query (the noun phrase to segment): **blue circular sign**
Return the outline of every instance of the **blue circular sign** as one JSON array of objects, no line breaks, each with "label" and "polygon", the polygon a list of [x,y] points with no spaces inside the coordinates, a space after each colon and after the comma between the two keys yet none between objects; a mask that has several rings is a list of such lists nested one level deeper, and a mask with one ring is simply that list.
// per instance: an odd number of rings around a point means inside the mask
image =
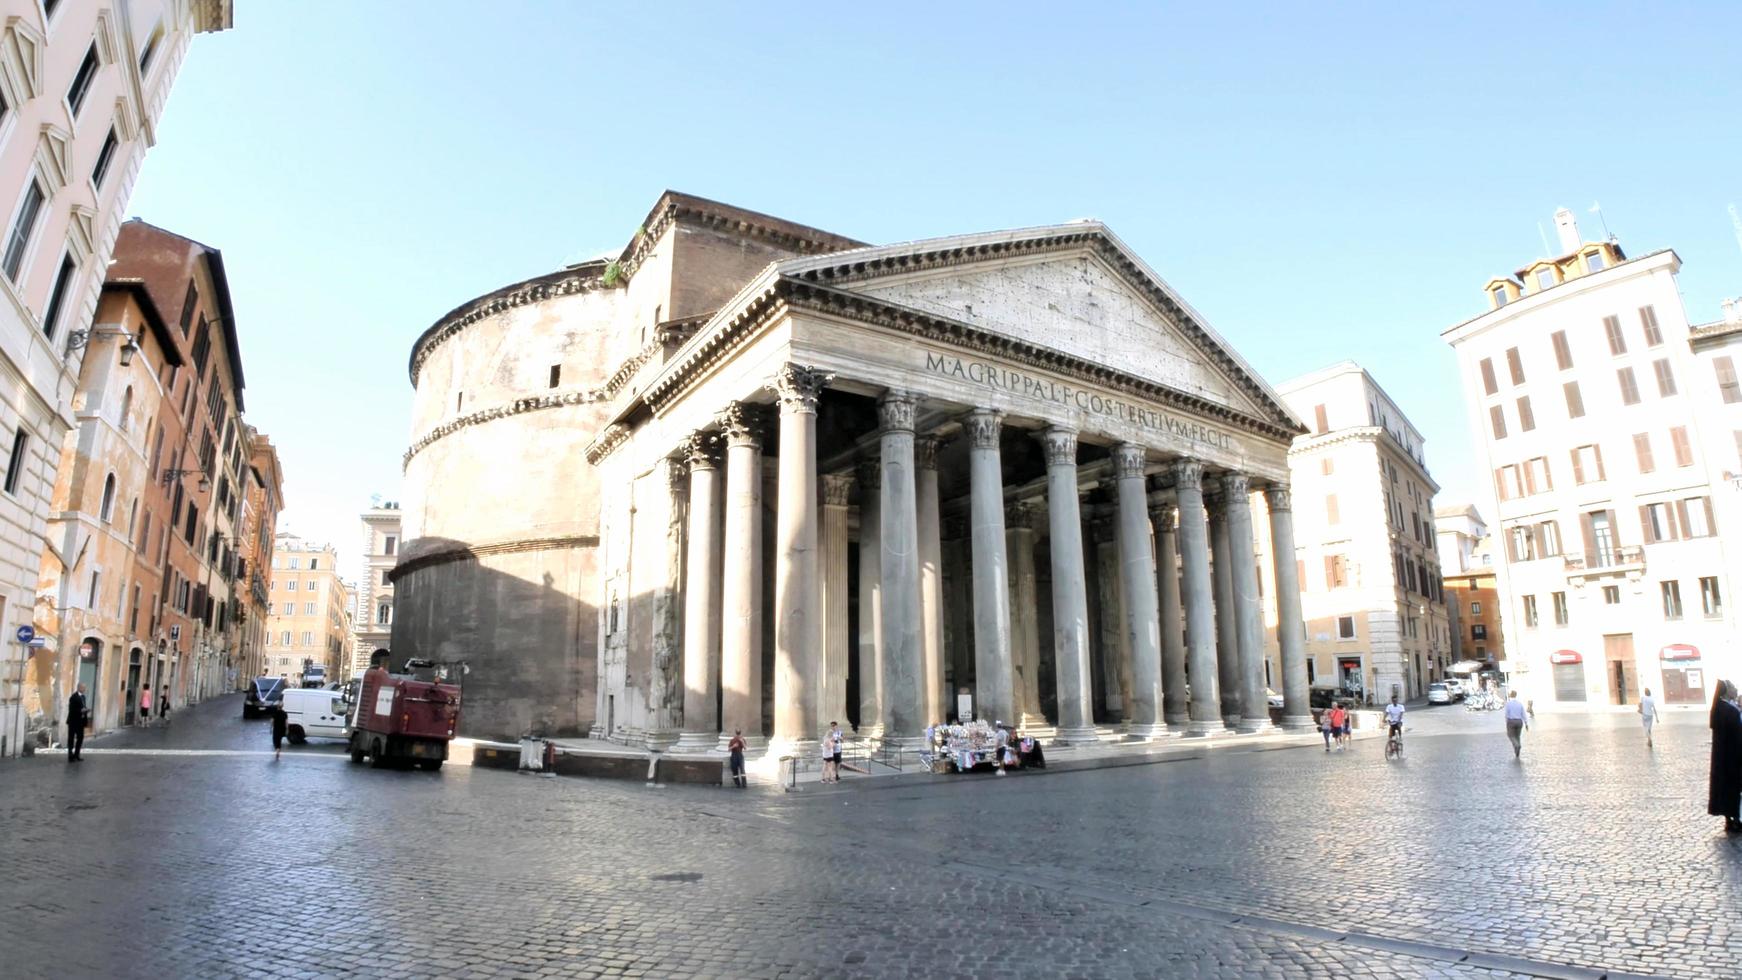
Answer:
[{"label": "blue circular sign", "polygon": [[21,625],[16,632],[17,642],[26,644],[32,641],[35,636],[34,628],[30,625]]}]

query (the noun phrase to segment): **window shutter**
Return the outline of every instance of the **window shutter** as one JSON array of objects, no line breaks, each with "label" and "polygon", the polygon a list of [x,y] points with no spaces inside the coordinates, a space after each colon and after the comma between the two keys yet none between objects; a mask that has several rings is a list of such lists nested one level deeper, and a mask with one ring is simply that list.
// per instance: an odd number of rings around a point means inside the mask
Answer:
[{"label": "window shutter", "polygon": [[1595,539],[1591,513],[1581,514],[1581,526],[1584,551],[1588,561],[1595,551]]},{"label": "window shutter", "polygon": [[1677,522],[1677,532],[1675,536],[1678,539],[1684,539],[1688,537],[1689,522],[1688,517],[1687,500],[1680,500],[1675,502],[1674,508]]},{"label": "window shutter", "polygon": [[1518,562],[1519,558],[1516,546],[1516,535],[1509,531],[1504,535],[1507,557],[1509,562]]},{"label": "window shutter", "polygon": [[1536,485],[1534,468],[1526,463],[1524,470],[1525,491],[1526,495],[1534,495],[1539,491]]},{"label": "window shutter", "polygon": [[1571,453],[1573,470],[1576,484],[1583,484],[1587,481],[1579,451],[1575,448]]},{"label": "window shutter", "polygon": [[1536,557],[1541,558],[1547,556],[1546,544],[1543,525],[1539,523],[1531,526],[1530,530]]},{"label": "window shutter", "polygon": [[1716,536],[1718,532],[1715,523],[1714,513],[1710,496],[1700,498],[1705,513],[1706,521],[1707,534],[1711,536]]},{"label": "window shutter", "polygon": [[1336,587],[1335,562],[1335,557],[1326,555],[1324,559],[1325,580],[1327,589],[1332,589]]},{"label": "window shutter", "polygon": [[1315,414],[1316,432],[1320,434],[1328,432],[1327,410],[1325,405],[1321,404],[1315,406]]},{"label": "window shutter", "polygon": [[1660,540],[1656,534],[1650,511],[1650,505],[1640,505],[1639,510],[1643,539],[1646,544],[1656,543]]},{"label": "window shutter", "polygon": [[1619,525],[1615,511],[1607,509],[1606,514],[1611,530],[1614,548],[1618,549],[1622,546],[1622,542]]},{"label": "window shutter", "polygon": [[1600,481],[1606,479],[1606,475],[1602,458],[1600,445],[1595,444],[1590,447],[1594,458],[1597,472],[1596,478]]}]

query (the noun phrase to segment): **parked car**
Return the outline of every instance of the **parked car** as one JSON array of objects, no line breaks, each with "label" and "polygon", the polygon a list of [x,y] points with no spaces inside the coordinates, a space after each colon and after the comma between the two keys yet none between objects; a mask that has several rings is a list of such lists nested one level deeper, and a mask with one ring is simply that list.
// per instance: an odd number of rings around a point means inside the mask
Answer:
[{"label": "parked car", "polygon": [[243,719],[253,718],[266,713],[282,704],[286,686],[283,678],[266,676],[255,679],[246,693],[243,708]]},{"label": "parked car", "polygon": [[1284,696],[1268,688],[1266,690],[1268,702],[1270,708],[1279,709],[1283,708],[1285,704]]},{"label": "parked car", "polygon": [[320,689],[290,689],[283,693],[283,706],[287,716],[287,736],[293,744],[300,744],[310,737],[348,739],[350,733],[347,719],[349,704],[340,692]]},{"label": "parked car", "polygon": [[1461,700],[1465,697],[1466,693],[1462,679],[1454,677],[1448,677],[1443,679],[1441,683],[1445,685],[1452,696],[1454,700]]},{"label": "parked car", "polygon": [[1451,704],[1454,700],[1454,696],[1445,682],[1434,682],[1429,685],[1427,698],[1430,704]]}]

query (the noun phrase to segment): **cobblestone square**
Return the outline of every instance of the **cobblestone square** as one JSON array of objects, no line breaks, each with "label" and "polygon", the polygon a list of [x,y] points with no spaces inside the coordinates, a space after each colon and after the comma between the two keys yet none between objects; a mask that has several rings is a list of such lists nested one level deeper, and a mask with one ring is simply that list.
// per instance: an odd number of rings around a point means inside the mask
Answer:
[{"label": "cobblestone square", "polygon": [[241,721],[235,697],[180,712],[169,727],[95,740],[78,766],[56,755],[0,763],[0,811],[14,831],[0,847],[0,940],[7,976],[1146,977],[1735,976],[1742,972],[1742,849],[1703,814],[1707,735],[1702,713],[1673,714],[1649,753],[1631,717],[1542,718],[1515,764],[1495,716],[1424,711],[1402,762],[1386,764],[1376,740],[1331,755],[1314,748],[1219,752],[1203,759],[1082,772],[815,787],[798,794],[532,777],[451,765],[436,775],[352,767],[335,745],[297,747],[273,762],[264,723]]}]

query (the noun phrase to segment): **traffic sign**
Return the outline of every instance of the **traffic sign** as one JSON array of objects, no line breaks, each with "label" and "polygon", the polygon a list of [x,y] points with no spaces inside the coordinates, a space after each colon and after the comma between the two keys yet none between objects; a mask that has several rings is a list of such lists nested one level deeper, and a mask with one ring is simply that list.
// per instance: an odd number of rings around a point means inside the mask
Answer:
[{"label": "traffic sign", "polygon": [[26,624],[18,627],[16,633],[17,641],[22,644],[28,644],[35,636],[35,632],[33,626]]}]

